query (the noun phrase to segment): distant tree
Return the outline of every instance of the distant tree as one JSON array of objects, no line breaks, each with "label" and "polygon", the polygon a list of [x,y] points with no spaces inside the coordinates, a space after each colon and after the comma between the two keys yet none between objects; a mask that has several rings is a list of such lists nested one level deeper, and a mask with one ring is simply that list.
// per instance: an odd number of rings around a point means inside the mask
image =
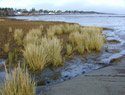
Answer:
[{"label": "distant tree", "polygon": [[48,10],[44,10],[44,13],[49,13],[49,11]]},{"label": "distant tree", "polygon": [[43,12],[43,9],[40,9],[39,12]]},{"label": "distant tree", "polygon": [[57,10],[57,13],[62,13],[62,11],[61,10]]},{"label": "distant tree", "polygon": [[70,13],[70,11],[68,10],[66,10],[65,13]]},{"label": "distant tree", "polygon": [[28,13],[28,11],[29,10],[25,9],[24,8],[23,13]]},{"label": "distant tree", "polygon": [[35,12],[36,11],[34,7],[33,9],[32,7],[31,12]]}]

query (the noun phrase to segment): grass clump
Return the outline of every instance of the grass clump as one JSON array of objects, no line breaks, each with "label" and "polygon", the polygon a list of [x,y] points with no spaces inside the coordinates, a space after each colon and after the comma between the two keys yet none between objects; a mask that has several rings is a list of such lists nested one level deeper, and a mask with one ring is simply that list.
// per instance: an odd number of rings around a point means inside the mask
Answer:
[{"label": "grass clump", "polygon": [[30,69],[35,71],[36,70],[42,70],[44,67],[46,63],[47,59],[46,49],[41,45],[35,44],[29,44],[24,47],[26,49],[24,50],[23,51],[23,55],[24,57],[27,61],[30,68]]},{"label": "grass clump", "polygon": [[20,65],[18,65],[18,67],[14,69],[14,70],[9,73],[11,74],[9,74],[6,69],[6,78],[5,85],[3,85],[2,89],[0,91],[1,94],[4,95],[35,95],[35,90],[36,90],[35,86],[35,82],[31,80],[31,78],[27,70],[25,70],[21,69]]},{"label": "grass clump", "polygon": [[50,38],[54,37],[56,33],[56,26],[52,26],[48,28],[47,31],[47,36]]},{"label": "grass clump", "polygon": [[4,45],[4,52],[7,53],[9,52],[9,43],[8,43]]},{"label": "grass clump", "polygon": [[85,53],[84,52],[84,44],[85,46],[84,42],[85,40],[84,35],[80,35],[82,34],[78,32],[75,32],[71,33],[69,37],[70,41],[77,51],[81,54]]},{"label": "grass clump", "polygon": [[22,44],[23,33],[22,29],[15,29],[14,34],[14,39],[17,43],[18,46],[21,46]]},{"label": "grass clump", "polygon": [[[63,46],[62,47],[62,42],[58,39],[55,37],[54,36],[51,40],[50,38],[46,39],[48,44],[47,50],[48,58],[48,63],[50,63],[55,67],[56,67],[63,64],[62,62],[62,58],[61,53]],[[44,45],[44,44],[43,43],[43,45]]]},{"label": "grass clump", "polygon": [[51,64],[55,67],[62,64],[62,59],[61,52],[62,48],[61,41],[58,39],[54,37],[52,38],[43,37],[43,38],[38,40],[40,40],[40,43],[38,44],[31,43],[27,45],[24,46],[23,55],[24,57],[27,61],[29,65],[30,69],[35,70],[42,70],[46,65]]},{"label": "grass clump", "polygon": [[17,62],[18,62],[18,53],[17,49],[14,49],[14,61]]},{"label": "grass clump", "polygon": [[9,66],[12,66],[14,59],[14,53],[10,52],[8,54],[8,60]]},{"label": "grass clump", "polygon": [[11,34],[12,31],[12,27],[9,27],[9,31]]},{"label": "grass clump", "polygon": [[40,25],[40,27],[39,27],[42,33],[44,27],[42,26],[44,25]]},{"label": "grass clump", "polygon": [[71,25],[68,24],[64,25],[64,33],[66,33],[70,34],[70,33],[78,31],[80,28],[81,27],[77,24],[73,24]]},{"label": "grass clump", "polygon": [[101,28],[93,27],[83,27],[85,28],[81,28],[81,30],[77,32],[74,32],[69,35],[69,39],[71,43],[76,49],[80,54],[83,54],[85,50],[89,52],[92,50],[100,51],[102,47],[104,42],[104,38],[102,34],[100,33],[102,33],[102,29]]},{"label": "grass clump", "polygon": [[73,49],[71,45],[69,44],[67,44],[66,47],[67,54],[70,55],[73,51]]},{"label": "grass clump", "polygon": [[80,30],[80,26],[78,24],[74,24],[70,25],[68,24],[64,24],[66,25],[57,25],[51,26],[51,27],[47,29],[47,35],[48,37],[52,37],[56,35],[61,35],[66,33],[67,34]]},{"label": "grass clump", "polygon": [[6,21],[4,19],[0,19],[0,22]]},{"label": "grass clump", "polygon": [[42,30],[39,29],[41,28],[36,28],[38,29],[32,29],[30,30],[28,35],[33,36],[41,37],[42,35]]},{"label": "grass clump", "polygon": [[64,34],[63,33],[63,27],[65,26],[61,25],[53,25],[55,26],[51,26],[51,27],[47,29],[47,35],[48,37],[52,37],[57,34],[58,35]]},{"label": "grass clump", "polygon": [[42,33],[40,29],[33,29],[29,31],[25,37],[23,43],[24,41],[24,45],[31,44],[31,43],[34,44],[40,43],[39,42],[42,35]]}]

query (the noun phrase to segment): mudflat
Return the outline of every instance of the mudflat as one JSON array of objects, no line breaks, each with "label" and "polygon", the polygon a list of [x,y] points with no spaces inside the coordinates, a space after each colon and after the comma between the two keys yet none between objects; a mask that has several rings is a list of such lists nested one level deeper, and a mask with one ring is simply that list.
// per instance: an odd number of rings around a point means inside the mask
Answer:
[{"label": "mudflat", "polygon": [[91,72],[77,77],[68,81],[66,81],[62,83],[57,84],[49,86],[44,88],[45,87],[38,87],[37,89],[37,93],[40,93],[42,88],[43,91],[42,92],[43,95],[125,95],[125,57],[124,57],[118,62],[113,63],[113,65],[107,67],[94,71]]}]

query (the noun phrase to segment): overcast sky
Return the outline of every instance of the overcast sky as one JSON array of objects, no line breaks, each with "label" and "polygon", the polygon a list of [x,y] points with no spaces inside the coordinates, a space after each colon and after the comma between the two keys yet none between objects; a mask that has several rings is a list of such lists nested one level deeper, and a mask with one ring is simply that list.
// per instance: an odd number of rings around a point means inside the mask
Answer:
[{"label": "overcast sky", "polygon": [[0,0],[0,7],[5,7],[20,8],[25,8],[29,9],[33,8],[40,9],[55,10],[75,10],[90,11],[106,12],[109,13],[120,13],[125,14],[125,0]]}]

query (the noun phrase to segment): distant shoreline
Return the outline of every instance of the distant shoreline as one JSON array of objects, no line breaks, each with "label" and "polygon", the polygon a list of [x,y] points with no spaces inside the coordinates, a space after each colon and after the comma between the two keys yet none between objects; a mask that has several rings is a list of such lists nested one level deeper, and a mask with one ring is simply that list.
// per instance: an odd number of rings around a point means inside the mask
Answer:
[{"label": "distant shoreline", "polygon": [[49,15],[123,15],[125,14],[121,14],[107,13],[69,13],[71,14],[67,13],[61,13],[59,14],[36,14],[22,15],[18,15],[4,16],[0,16],[0,18],[3,17],[9,17],[22,16],[36,16]]}]

